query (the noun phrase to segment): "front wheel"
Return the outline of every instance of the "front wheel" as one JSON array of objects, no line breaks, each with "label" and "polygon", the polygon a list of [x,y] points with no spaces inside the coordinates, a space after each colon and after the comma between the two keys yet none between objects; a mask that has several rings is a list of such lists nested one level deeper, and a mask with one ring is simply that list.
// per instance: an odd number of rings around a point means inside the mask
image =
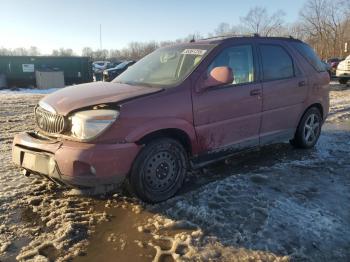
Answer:
[{"label": "front wheel", "polygon": [[315,107],[312,107],[305,113],[300,122],[297,129],[293,140],[291,140],[291,144],[296,147],[299,148],[303,148],[305,149],[313,147],[317,142],[321,132],[322,120],[321,114],[319,110]]},{"label": "front wheel", "polygon": [[187,153],[182,145],[176,140],[168,138],[159,138],[149,143],[141,150],[134,163],[129,178],[129,183],[132,190],[138,197],[147,202],[155,203],[163,201],[175,195],[182,185],[187,171],[188,165]]}]

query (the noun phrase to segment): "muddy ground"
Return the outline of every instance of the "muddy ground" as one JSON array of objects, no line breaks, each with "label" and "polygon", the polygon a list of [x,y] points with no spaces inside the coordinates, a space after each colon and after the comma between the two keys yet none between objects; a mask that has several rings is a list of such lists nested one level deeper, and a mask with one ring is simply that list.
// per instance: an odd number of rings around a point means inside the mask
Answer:
[{"label": "muddy ground", "polygon": [[331,111],[317,146],[310,150],[296,150],[286,143],[265,147],[258,151],[246,153],[189,174],[186,184],[178,196],[163,203],[155,205],[147,205],[121,192],[91,197],[81,196],[77,191],[59,187],[50,182],[32,176],[28,178],[21,175],[19,170],[11,164],[11,144],[14,134],[34,128],[33,108],[42,95],[22,92],[0,91],[0,261],[193,261],[350,261],[350,87],[331,83]]}]

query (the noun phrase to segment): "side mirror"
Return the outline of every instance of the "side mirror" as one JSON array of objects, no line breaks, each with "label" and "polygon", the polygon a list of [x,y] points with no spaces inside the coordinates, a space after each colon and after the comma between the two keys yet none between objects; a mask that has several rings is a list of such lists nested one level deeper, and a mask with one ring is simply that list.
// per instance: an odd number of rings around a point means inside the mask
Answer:
[{"label": "side mirror", "polygon": [[224,66],[220,66],[222,67],[216,67],[212,69],[207,79],[203,82],[202,86],[202,90],[212,87],[214,87],[222,85],[229,84],[233,83],[234,79],[232,70],[230,67]]}]

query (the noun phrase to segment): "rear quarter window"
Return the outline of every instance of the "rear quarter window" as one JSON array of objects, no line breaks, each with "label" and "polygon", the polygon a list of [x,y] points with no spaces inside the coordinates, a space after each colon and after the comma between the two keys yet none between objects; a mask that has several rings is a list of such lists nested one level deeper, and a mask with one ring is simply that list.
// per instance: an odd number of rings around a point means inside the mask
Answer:
[{"label": "rear quarter window", "polygon": [[321,72],[326,71],[326,69],[325,65],[317,55],[313,49],[308,45],[304,43],[300,42],[293,42],[292,44],[303,57],[313,66],[316,71]]},{"label": "rear quarter window", "polygon": [[283,47],[279,45],[265,44],[261,44],[260,49],[262,61],[263,73],[263,77],[264,81],[268,81],[275,80],[290,78],[294,77],[294,70],[293,61],[291,57]]}]

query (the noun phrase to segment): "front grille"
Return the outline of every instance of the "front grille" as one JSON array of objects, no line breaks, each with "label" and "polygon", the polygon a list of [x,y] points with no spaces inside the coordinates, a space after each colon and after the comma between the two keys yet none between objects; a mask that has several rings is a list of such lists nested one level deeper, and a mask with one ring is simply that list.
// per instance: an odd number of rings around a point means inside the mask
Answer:
[{"label": "front grille", "polygon": [[49,112],[38,106],[35,110],[35,117],[36,123],[38,128],[45,132],[54,134],[54,133],[58,134],[63,132],[65,129],[65,121],[64,116],[56,114]]}]

